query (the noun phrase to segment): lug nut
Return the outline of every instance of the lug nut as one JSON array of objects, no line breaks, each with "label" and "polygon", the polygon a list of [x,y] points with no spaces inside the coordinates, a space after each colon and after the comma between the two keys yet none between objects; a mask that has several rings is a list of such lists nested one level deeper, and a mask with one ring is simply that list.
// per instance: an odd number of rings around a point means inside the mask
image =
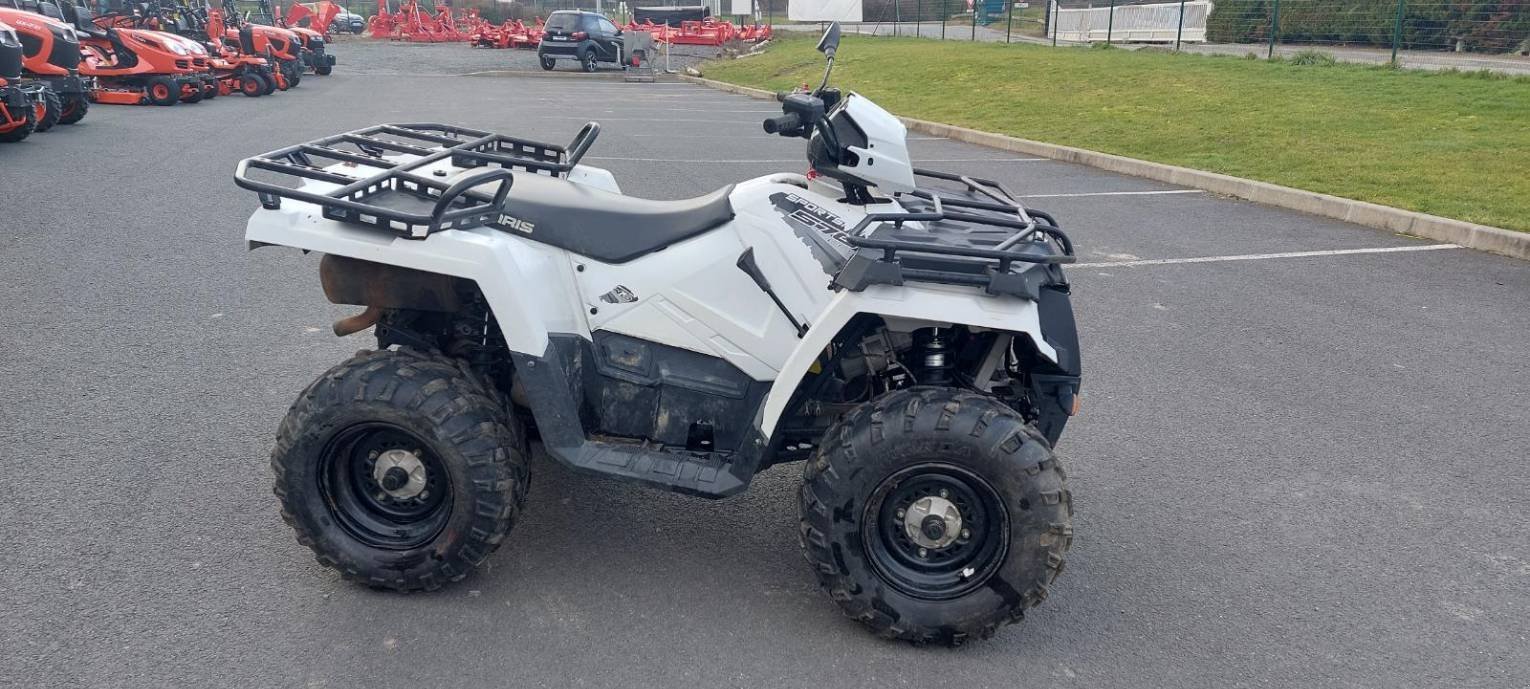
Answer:
[{"label": "lug nut", "polygon": [[928,556],[928,550],[925,548],[920,548],[918,552],[919,557],[924,558]]},{"label": "lug nut", "polygon": [[896,510],[896,517],[900,519],[904,518],[906,513],[904,509],[900,508]]}]

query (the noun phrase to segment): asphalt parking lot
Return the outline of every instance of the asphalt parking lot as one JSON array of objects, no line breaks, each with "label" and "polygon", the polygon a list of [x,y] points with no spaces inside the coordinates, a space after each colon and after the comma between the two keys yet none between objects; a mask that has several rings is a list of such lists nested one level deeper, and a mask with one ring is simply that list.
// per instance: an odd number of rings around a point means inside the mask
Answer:
[{"label": "asphalt parking lot", "polygon": [[712,503],[571,474],[543,459],[534,465],[529,510],[485,571],[439,593],[401,596],[350,586],[314,561],[278,517],[266,462],[277,423],[298,390],[370,340],[334,338],[329,322],[352,311],[327,305],[317,285],[317,257],[280,249],[244,250],[242,227],[257,201],[230,181],[240,157],[380,121],[444,121],[564,142],[589,118],[605,126],[587,162],[611,169],[629,194],[676,199],[777,170],[802,170],[802,145],[759,132],[772,104],[690,85],[442,76],[452,68],[418,67],[430,76],[346,71],[344,51],[335,75],[266,99],[230,97],[186,107],[96,107],[84,123],[0,150],[0,452],[0,686],[55,687],[607,687],[1524,687],[1530,675],[1530,337],[1530,264],[1101,172],[917,135],[910,146],[924,165],[997,178],[1060,219],[1082,251],[1072,275],[1085,357],[1084,410],[1060,443],[1077,505],[1075,548],[1051,598],[1022,624],[953,651],[879,641],[842,616],[818,589],[797,548],[797,465],[773,468],[741,497]]}]

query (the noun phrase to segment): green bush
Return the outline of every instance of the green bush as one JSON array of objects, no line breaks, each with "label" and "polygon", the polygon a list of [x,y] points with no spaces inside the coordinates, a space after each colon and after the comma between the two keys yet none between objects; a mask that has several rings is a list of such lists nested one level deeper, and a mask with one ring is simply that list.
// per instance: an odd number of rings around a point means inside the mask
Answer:
[{"label": "green bush", "polygon": [[1290,56],[1285,61],[1292,65],[1305,66],[1331,66],[1337,64],[1337,60],[1330,54],[1315,50],[1302,50]]},{"label": "green bush", "polygon": [[[1483,52],[1508,52],[1517,50],[1530,34],[1530,6],[1522,0],[1447,0],[1443,2],[1404,3],[1402,47],[1410,49],[1454,50],[1459,43],[1464,50]],[[1278,39],[1283,42],[1391,46],[1397,18],[1398,0],[1314,0],[1303,2],[1288,0],[1280,4]],[[1275,0],[1218,0],[1208,21],[1208,36],[1211,41],[1242,43],[1269,41]]]}]

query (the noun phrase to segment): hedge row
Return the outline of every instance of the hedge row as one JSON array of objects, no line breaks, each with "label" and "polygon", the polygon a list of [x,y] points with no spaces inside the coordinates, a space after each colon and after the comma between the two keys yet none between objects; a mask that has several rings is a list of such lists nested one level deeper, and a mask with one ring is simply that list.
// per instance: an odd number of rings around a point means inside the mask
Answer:
[{"label": "hedge row", "polygon": [[[1530,0],[1403,0],[1403,48],[1449,50],[1460,49],[1477,52],[1505,52],[1525,50],[1530,39]],[[1286,42],[1392,46],[1399,0],[1285,0],[1280,3],[1279,40]],[[1215,42],[1254,43],[1268,41],[1275,0],[1216,0],[1208,26],[1208,38]]]}]

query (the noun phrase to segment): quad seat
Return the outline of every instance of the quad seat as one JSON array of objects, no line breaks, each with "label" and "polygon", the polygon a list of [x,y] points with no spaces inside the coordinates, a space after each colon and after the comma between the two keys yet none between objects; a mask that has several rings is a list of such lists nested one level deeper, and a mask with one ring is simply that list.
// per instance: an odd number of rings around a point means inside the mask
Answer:
[{"label": "quad seat", "polygon": [[498,228],[530,240],[554,246],[606,263],[624,263],[711,230],[731,220],[735,216],[729,200],[732,185],[693,199],[662,201],[631,197],[544,175],[517,173],[504,207],[505,214],[518,222],[498,224]]}]

